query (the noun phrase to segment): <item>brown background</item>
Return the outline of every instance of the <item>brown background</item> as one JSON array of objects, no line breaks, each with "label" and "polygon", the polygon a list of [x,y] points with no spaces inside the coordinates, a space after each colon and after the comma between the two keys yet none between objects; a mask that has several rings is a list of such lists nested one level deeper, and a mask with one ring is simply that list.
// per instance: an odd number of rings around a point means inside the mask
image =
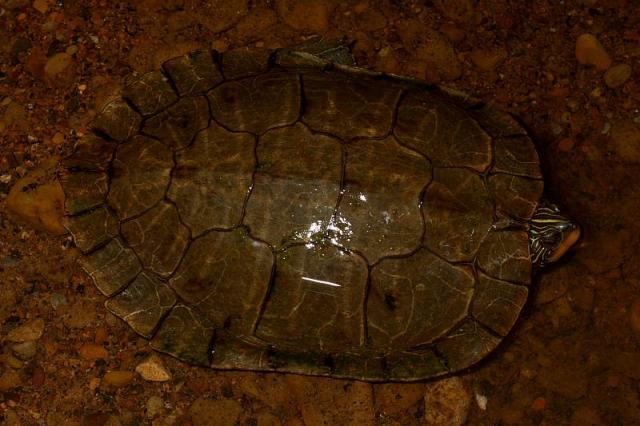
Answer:
[{"label": "brown background", "polygon": [[[452,412],[461,413],[456,421],[471,424],[632,424],[640,422],[640,120],[640,11],[635,0],[367,0],[342,2],[330,0],[224,1],[170,0],[106,1],[5,0],[0,5],[0,340],[0,414],[6,424],[85,425],[195,425],[222,424],[263,425],[368,424],[391,425],[433,424]],[[188,367],[166,356],[161,360],[173,378],[165,383],[148,382],[132,371],[151,354],[145,342],[102,308],[103,299],[73,263],[75,254],[67,237],[53,237],[13,220],[6,211],[6,196],[16,179],[69,151],[107,97],[133,76],[158,67],[164,60],[196,48],[277,47],[294,45],[315,34],[355,40],[354,51],[360,66],[420,78],[457,88],[519,115],[535,137],[544,162],[548,193],[584,226],[585,237],[575,255],[543,275],[518,327],[496,354],[460,378],[434,383],[369,385],[365,383],[287,375],[213,371]],[[21,345],[10,342],[10,331],[38,317],[45,321],[43,334]],[[575,50],[579,35],[592,33],[599,42]]]}]

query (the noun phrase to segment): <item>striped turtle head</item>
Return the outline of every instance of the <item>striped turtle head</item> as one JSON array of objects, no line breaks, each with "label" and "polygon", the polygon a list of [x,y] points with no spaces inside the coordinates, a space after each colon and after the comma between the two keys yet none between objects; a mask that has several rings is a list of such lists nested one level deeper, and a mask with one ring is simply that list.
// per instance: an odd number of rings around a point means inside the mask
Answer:
[{"label": "striped turtle head", "polygon": [[559,259],[579,240],[581,234],[581,230],[579,225],[561,213],[559,208],[555,204],[545,201],[539,205],[531,220],[529,232],[532,264],[542,267]]}]

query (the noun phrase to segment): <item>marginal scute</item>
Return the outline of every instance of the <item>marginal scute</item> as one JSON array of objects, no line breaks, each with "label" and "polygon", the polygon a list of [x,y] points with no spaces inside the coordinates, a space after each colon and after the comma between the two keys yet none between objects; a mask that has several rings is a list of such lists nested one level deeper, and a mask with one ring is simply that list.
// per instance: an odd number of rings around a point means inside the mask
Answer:
[{"label": "marginal scute", "polygon": [[477,259],[478,266],[491,277],[502,280],[525,284],[529,284],[531,280],[532,267],[529,250],[529,239],[527,233],[523,231],[509,230],[504,231],[492,231],[483,242],[478,252]]},{"label": "marginal scute", "polygon": [[344,74],[316,72],[308,72],[303,75],[303,82],[305,101],[303,120],[314,130],[334,134],[345,140],[357,137],[382,137],[390,132],[396,105],[402,91],[401,87],[392,84],[382,85],[373,90],[367,80],[357,80]]},{"label": "marginal scute", "polygon": [[153,114],[165,108],[178,99],[178,97],[162,72],[157,70],[146,73],[125,87],[122,95],[133,103],[141,114],[146,115]]},{"label": "marginal scute", "polygon": [[[170,285],[184,301],[195,307],[213,326],[230,330],[237,336],[251,336],[258,318],[263,301],[267,296],[274,261],[272,252],[266,245],[252,240],[241,229],[228,232],[213,231],[193,241],[182,263],[170,281]],[[249,258],[251,265],[247,265]]]},{"label": "marginal scute", "polygon": [[269,69],[269,61],[273,50],[258,48],[237,48],[223,53],[221,61],[224,77],[227,79],[234,79],[264,73]]},{"label": "marginal scute", "polygon": [[217,332],[213,347],[210,366],[213,368],[230,369],[241,369],[265,371],[271,371],[272,367],[268,363],[268,350],[262,342],[256,341],[254,344],[237,338],[232,334],[223,329]]},{"label": "marginal scute", "polygon": [[65,196],[65,209],[67,214],[74,215],[98,206],[104,203],[107,193],[109,184],[107,174],[102,172],[71,171],[61,174],[60,180]]},{"label": "marginal scute", "polygon": [[279,351],[275,350],[268,354],[268,365],[276,371],[283,371],[300,374],[327,375],[331,372],[330,366],[325,363],[327,356],[317,351],[300,352],[284,351]]},{"label": "marginal scute", "polygon": [[301,106],[300,85],[298,74],[290,72],[271,72],[224,83],[208,92],[212,115],[215,120],[232,131],[242,131],[260,134],[272,128],[293,124],[298,118]]},{"label": "marginal scute", "polygon": [[120,239],[114,238],[107,244],[89,255],[82,257],[79,262],[82,267],[93,281],[96,286],[105,296],[110,297],[127,285],[143,269],[133,250],[124,246]]},{"label": "marginal scute", "polygon": [[491,227],[493,222],[493,207],[488,193],[480,176],[467,169],[435,169],[433,181],[426,191],[423,204],[423,209],[426,229],[424,239],[424,245],[449,261],[469,261],[473,259],[478,248]]},{"label": "marginal scute", "polygon": [[338,210],[339,223],[344,224],[345,232],[337,238],[338,242],[348,248],[363,253],[369,263],[373,264],[384,256],[408,254],[420,246],[423,229],[423,222],[420,210],[420,195],[431,178],[431,165],[424,157],[399,145],[392,136],[383,140],[357,140],[349,144],[346,149],[346,157],[345,186]]},{"label": "marginal scute", "polygon": [[436,377],[447,373],[448,371],[442,359],[431,349],[424,349],[416,352],[401,351],[395,352],[393,355],[386,358],[387,369],[389,370],[389,376],[394,378],[394,380],[415,380],[415,377]]},{"label": "marginal scute", "polygon": [[397,120],[394,133],[403,144],[425,155],[433,162],[434,166],[457,167],[469,167],[483,173],[491,163],[491,138],[465,110],[450,100],[436,93],[423,90],[419,91],[414,90],[408,93],[402,100],[397,113]]},{"label": "marginal scute", "polygon": [[147,338],[151,337],[158,324],[165,315],[176,302],[176,298],[174,294],[168,286],[153,279],[143,272],[137,276],[135,280],[121,292],[106,301],[105,305],[110,312],[126,321],[136,332]]},{"label": "marginal scute", "polygon": [[506,112],[502,111],[491,105],[485,104],[478,108],[472,108],[468,110],[469,115],[476,119],[481,126],[494,138],[504,138],[518,136],[526,136],[527,134],[524,128],[510,115]]},{"label": "marginal scute", "polygon": [[79,215],[66,217],[63,224],[71,234],[77,247],[82,251],[86,253],[117,235],[118,231],[118,223],[116,218],[108,211],[106,207],[102,206],[83,213]]},{"label": "marginal scute", "polygon": [[124,141],[138,132],[142,118],[136,111],[134,111],[123,99],[117,98],[108,103],[90,124],[91,128],[104,134],[117,141]]},{"label": "marginal scute", "polygon": [[150,343],[152,348],[159,351],[196,365],[208,366],[210,361],[210,345],[214,336],[214,330],[205,315],[179,302],[169,313],[154,336]]},{"label": "marginal scute", "polygon": [[452,331],[436,345],[437,352],[443,356],[450,371],[454,372],[471,366],[483,358],[499,344],[500,340],[471,319],[467,319]]},{"label": "marginal scute", "polygon": [[223,80],[222,76],[217,68],[210,51],[200,50],[168,60],[163,64],[163,68],[170,77],[180,95],[184,96],[202,93],[210,89]]},{"label": "marginal scute", "polygon": [[72,171],[80,170],[85,171],[103,172],[107,170],[116,148],[117,144],[112,141],[109,141],[93,134],[88,134],[80,139],[72,154],[61,160],[60,164],[65,170]]},{"label": "marginal scute", "polygon": [[468,267],[451,265],[424,249],[407,258],[385,259],[373,268],[371,274],[371,287],[367,304],[368,333],[372,346],[381,350],[397,351],[431,343],[448,331],[452,325],[465,317],[473,294],[474,279],[472,271]]},{"label": "marginal scute", "polygon": [[198,134],[192,145],[176,153],[176,167],[173,172],[170,186],[167,195],[176,204],[183,222],[189,226],[194,237],[212,228],[231,228],[240,222],[246,196],[252,184],[252,174],[255,167],[254,150],[254,137],[248,134],[230,132],[212,122],[209,127]]},{"label": "marginal scute", "polygon": [[146,121],[143,128],[143,133],[155,137],[173,149],[178,149],[186,147],[191,143],[198,132],[204,129],[208,126],[210,117],[208,104],[206,99],[202,96],[190,96],[181,98],[179,101]]},{"label": "marginal scute", "polygon": [[181,223],[175,207],[171,204],[166,202],[161,202],[137,218],[123,223],[121,227],[122,234],[128,244],[138,255],[146,268],[161,276],[167,277],[175,270],[187,247],[189,239],[189,233],[186,227]]},{"label": "marginal scute", "polygon": [[273,343],[276,348],[294,350],[303,347],[309,350],[343,351],[359,347],[363,342],[364,317],[363,308],[367,278],[367,266],[363,259],[351,253],[345,253],[334,247],[328,246],[318,246],[309,248],[305,246],[295,246],[289,248],[278,256],[275,279],[261,319],[256,330],[256,336],[262,339]]},{"label": "marginal scute", "polygon": [[275,246],[284,246],[290,242],[315,240],[327,230],[339,196],[342,167],[342,148],[339,141],[328,136],[312,134],[303,124],[297,124],[291,127],[273,130],[260,137],[257,148],[258,167],[255,177],[255,184],[248,201],[244,222],[250,229],[252,235]]},{"label": "marginal scute", "polygon": [[495,163],[492,168],[492,173],[503,173],[539,179],[542,179],[538,155],[533,142],[526,136],[507,138],[499,138],[494,140],[495,148]]},{"label": "marginal scute", "polygon": [[169,182],[170,173],[173,166],[173,160],[170,150],[161,143],[153,139],[143,136],[136,136],[126,143],[119,146],[111,170],[112,177],[108,200],[109,205],[113,207],[121,219],[125,219],[141,213],[157,203],[163,197]]},{"label": "marginal scute", "polygon": [[540,180],[537,180],[510,175],[502,174],[494,174],[489,177],[488,182],[489,189],[493,196],[496,204],[497,213],[507,216],[517,218],[524,221],[531,219],[537,207],[542,196],[544,183]]},{"label": "marginal scute", "polygon": [[342,352],[334,357],[334,368],[331,376],[349,378],[357,378],[362,380],[379,381],[385,380],[389,378],[389,373],[385,365],[385,359],[381,356],[362,356],[361,354],[346,352]]},{"label": "marginal scute", "polygon": [[479,275],[479,281],[476,287],[471,313],[476,320],[500,335],[506,336],[515,323],[528,297],[528,290],[526,287],[509,283],[504,281],[496,280],[481,273]]}]

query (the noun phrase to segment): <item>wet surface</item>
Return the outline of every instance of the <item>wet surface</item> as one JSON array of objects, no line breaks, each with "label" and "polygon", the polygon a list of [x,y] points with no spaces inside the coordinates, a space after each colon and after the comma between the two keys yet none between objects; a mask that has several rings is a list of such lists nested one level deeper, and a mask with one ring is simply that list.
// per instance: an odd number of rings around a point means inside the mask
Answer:
[{"label": "wet surface", "polygon": [[[315,33],[356,39],[354,50],[360,65],[449,85],[518,114],[534,135],[544,165],[546,190],[584,229],[583,244],[573,257],[547,271],[535,284],[523,317],[497,353],[463,376],[462,391],[472,395],[468,424],[600,424],[633,423],[640,415],[638,404],[640,305],[638,297],[638,194],[635,182],[640,166],[638,107],[638,17],[630,2],[589,0],[554,4],[547,2],[360,2],[351,4],[281,1],[262,6],[240,2],[211,2],[205,15],[193,0],[181,5],[150,2],[110,5],[11,1],[2,7],[3,41],[0,81],[1,189],[5,196],[16,179],[55,156],[69,154],[80,136],[88,133],[87,124],[113,90],[131,83],[131,74],[157,69],[161,62],[195,48],[276,47],[292,45]],[[422,424],[436,419],[433,383],[379,385],[287,375],[225,372],[189,368],[166,356],[161,360],[174,377],[160,386],[132,373],[150,353],[146,342],[105,311],[102,297],[73,261],[78,255],[65,237],[55,238],[10,220],[3,205],[0,262],[3,286],[0,307],[4,338],[0,386],[4,419],[8,424],[137,424],[206,424],[212,413],[225,413],[214,419],[219,423],[307,424],[356,422],[360,424]],[[112,138],[123,141],[138,124],[125,105],[115,105],[131,122]],[[523,186],[535,192],[535,176],[525,172],[523,184],[496,179],[494,188]],[[112,255],[128,265],[125,275],[137,273],[135,265],[117,245]],[[500,201],[527,215],[527,206],[510,197]],[[36,319],[44,319],[44,328],[20,335]],[[191,313],[185,308],[174,315],[174,321],[187,321]],[[114,233],[104,217],[101,231],[106,239]],[[522,297],[508,286],[503,293],[517,301]],[[482,159],[476,156],[467,160],[481,169]],[[165,273],[172,267],[161,261],[158,272]],[[494,235],[495,245],[506,247],[499,234]],[[141,107],[150,112],[159,106],[150,103]],[[460,336],[468,332],[468,325],[461,324]],[[490,255],[483,270],[492,270]],[[199,329],[206,335],[209,326],[203,323]]]}]

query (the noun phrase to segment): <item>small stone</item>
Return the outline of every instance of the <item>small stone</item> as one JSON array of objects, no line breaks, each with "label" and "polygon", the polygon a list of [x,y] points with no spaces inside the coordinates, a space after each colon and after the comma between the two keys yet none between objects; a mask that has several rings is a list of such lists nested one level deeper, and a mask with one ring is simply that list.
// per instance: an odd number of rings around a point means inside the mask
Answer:
[{"label": "small stone", "polygon": [[104,375],[103,379],[103,383],[106,385],[117,388],[125,387],[133,381],[134,377],[134,373],[130,371],[109,371]]},{"label": "small stone", "polygon": [[24,365],[23,361],[22,361],[14,356],[8,354],[8,355],[4,357],[3,362],[8,366],[15,369],[19,369],[23,367]]},{"label": "small stone", "polygon": [[67,233],[61,222],[64,209],[64,194],[61,185],[56,179],[55,174],[57,159],[53,159],[40,168],[32,171],[24,177],[18,180],[11,189],[7,198],[7,208],[13,215],[34,227],[56,235]]},{"label": "small stone", "polygon": [[575,52],[576,58],[580,64],[591,65],[596,66],[596,69],[603,71],[608,69],[611,65],[611,59],[609,55],[596,37],[591,34],[583,34],[578,37],[576,43]]},{"label": "small stone", "polygon": [[72,59],[71,55],[70,55],[65,52],[63,53],[58,53],[49,58],[45,66],[44,70],[46,76],[52,79],[60,74],[71,65]]},{"label": "small stone", "polygon": [[531,408],[535,411],[541,411],[545,409],[547,405],[547,400],[543,397],[536,397],[532,403]]},{"label": "small stone", "polygon": [[21,385],[21,380],[19,376],[15,371],[11,370],[6,370],[0,377],[0,392],[5,392],[9,390],[13,389]]},{"label": "small stone", "polygon": [[102,359],[108,359],[108,351],[103,347],[99,345],[95,344],[84,344],[78,349],[78,353],[81,358],[89,360]]},{"label": "small stone", "polygon": [[632,73],[632,69],[630,65],[626,64],[621,64],[614,66],[607,70],[604,75],[604,80],[606,84],[609,88],[616,88],[622,86],[630,77]]},{"label": "small stone", "polygon": [[10,331],[7,337],[7,341],[19,343],[37,340],[43,335],[45,324],[43,319],[38,318],[30,321]]},{"label": "small stone", "polygon": [[485,411],[487,409],[488,397],[484,395],[477,392],[475,394],[475,399],[478,406],[481,410]]},{"label": "small stone", "polygon": [[572,138],[564,138],[558,142],[558,148],[560,151],[567,152],[571,150],[575,145],[575,140]]},{"label": "small stone", "polygon": [[49,6],[46,0],[35,0],[33,3],[33,7],[39,12],[43,14],[44,14],[48,11],[49,7]]},{"label": "small stone", "polygon": [[140,374],[143,379],[147,381],[162,382],[170,380],[171,376],[163,364],[160,358],[156,355],[152,355],[141,363],[136,366],[135,371]]},{"label": "small stone", "polygon": [[236,424],[238,418],[243,410],[241,405],[236,401],[232,399],[228,399],[216,400],[200,397],[190,407],[189,412],[193,426],[208,426],[214,424],[218,426],[232,426]]},{"label": "small stone", "polygon": [[443,424],[454,426],[460,426],[466,423],[467,417],[471,402],[471,395],[465,387],[462,379],[458,377],[452,377],[428,384],[424,399],[425,403],[425,424]]},{"label": "small stone", "polygon": [[505,60],[507,56],[507,52],[502,48],[490,49],[481,49],[477,48],[472,50],[470,57],[475,66],[479,68],[483,71],[489,71],[494,70],[498,66]]},{"label": "small stone", "polygon": [[58,145],[62,145],[60,144],[64,143],[65,139],[63,134],[59,132],[57,132],[52,138],[52,140],[53,144]]},{"label": "small stone", "polygon": [[28,341],[26,342],[18,343],[13,345],[12,348],[13,353],[19,358],[23,360],[27,360],[32,358],[36,355],[37,349],[37,345],[35,341]]},{"label": "small stone", "polygon": [[44,385],[46,378],[45,370],[40,366],[34,366],[32,370],[31,377],[31,382],[33,386],[40,386]]},{"label": "small stone", "polygon": [[149,398],[146,403],[146,411],[147,417],[152,418],[156,417],[164,412],[164,401],[158,396],[153,395]]}]

